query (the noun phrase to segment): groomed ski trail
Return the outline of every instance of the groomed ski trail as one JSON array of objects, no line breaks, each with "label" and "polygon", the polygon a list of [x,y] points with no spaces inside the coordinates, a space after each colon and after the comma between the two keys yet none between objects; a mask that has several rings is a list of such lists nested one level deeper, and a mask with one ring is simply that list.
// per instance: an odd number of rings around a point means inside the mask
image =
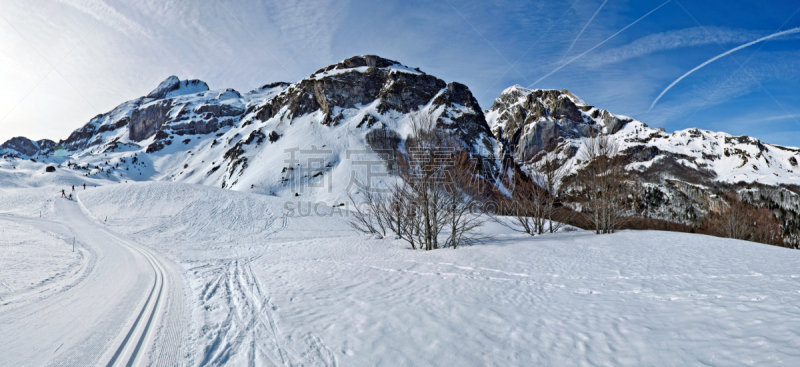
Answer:
[{"label": "groomed ski trail", "polygon": [[[8,365],[47,365],[51,366],[96,365],[118,366],[175,365],[180,364],[185,325],[183,295],[179,273],[156,253],[103,227],[100,221],[92,221],[80,202],[60,199],[54,202],[56,217],[48,220],[8,217],[3,218],[59,234],[61,238],[69,236],[75,239],[77,251],[84,251],[90,257],[82,270],[69,282],[69,286],[44,294],[28,297],[0,308],[0,326],[5,332],[0,334],[0,354]],[[64,251],[73,251],[70,244],[64,244]]]}]

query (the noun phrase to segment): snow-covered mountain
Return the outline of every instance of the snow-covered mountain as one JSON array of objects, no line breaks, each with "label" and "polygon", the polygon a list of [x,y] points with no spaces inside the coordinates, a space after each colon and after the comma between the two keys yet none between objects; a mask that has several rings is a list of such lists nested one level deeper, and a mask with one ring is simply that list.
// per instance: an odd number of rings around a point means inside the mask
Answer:
[{"label": "snow-covered mountain", "polygon": [[[31,169],[43,171],[49,164],[86,177],[105,180],[156,180],[195,183],[257,193],[298,196],[313,191],[314,197],[337,200],[350,190],[378,184],[387,176],[378,166],[387,158],[380,149],[393,148],[410,132],[409,121],[415,114],[432,114],[438,118],[439,124],[455,131],[474,156],[496,164],[500,159],[512,158],[519,166],[534,165],[546,148],[554,146],[563,163],[578,168],[577,155],[585,138],[597,133],[612,135],[630,162],[628,169],[639,174],[656,193],[656,217],[686,222],[707,212],[714,184],[800,185],[800,149],[767,144],[756,139],[696,129],[681,130],[670,134],[639,121],[591,106],[567,90],[531,90],[516,85],[503,91],[490,108],[483,112],[466,85],[446,82],[424,72],[378,56],[368,55],[354,57],[321,69],[297,83],[271,83],[243,94],[233,89],[210,90],[205,82],[170,76],[147,95],[124,103],[107,113],[98,115],[59,143],[15,138],[0,146],[0,155],[34,160]],[[54,157],[56,145],[65,148],[67,157]]]},{"label": "snow-covered mountain", "polygon": [[314,190],[314,197],[340,199],[347,190],[375,185],[387,177],[381,168],[386,157],[379,150],[398,144],[410,131],[408,122],[414,114],[430,114],[436,116],[440,125],[453,130],[474,155],[492,162],[495,143],[480,107],[467,87],[455,82],[448,83],[424,72],[378,56],[366,55],[353,57],[322,69],[296,83],[272,83],[243,94],[232,89],[209,90],[206,83],[196,80],[183,80],[171,75],[146,96],[123,103],[110,112],[95,117],[58,144],[69,151],[68,158],[59,158],[31,149],[14,151],[19,158],[32,158],[74,170],[86,176],[114,180],[164,180],[195,183],[264,194],[302,195]]},{"label": "snow-covered mountain", "polygon": [[[647,190],[647,203],[643,203],[648,216],[691,224],[703,217],[718,200],[716,186],[720,185],[739,191],[759,187],[792,187],[794,192],[769,198],[755,200],[774,201],[757,203],[783,207],[797,215],[800,183],[800,149],[768,144],[747,136],[737,136],[693,128],[667,133],[662,128],[652,128],[632,118],[615,114],[590,105],[567,90],[530,90],[517,85],[504,90],[485,115],[500,148],[510,152],[519,165],[531,167],[550,149],[557,154],[561,163],[568,166],[573,172],[581,166],[578,153],[588,137],[599,134],[612,136],[629,162],[627,169],[641,178]],[[766,198],[773,194],[762,193]]]},{"label": "snow-covered mountain", "polygon": [[44,155],[52,153],[56,146],[54,141],[47,139],[43,139],[38,141],[34,141],[24,137],[14,137],[0,145],[0,155],[24,156],[28,157],[40,155]]},{"label": "snow-covered mountain", "polygon": [[611,134],[620,145],[620,151],[631,157],[631,168],[644,172],[655,171],[667,174],[678,171],[677,166],[702,173],[713,180],[732,183],[743,182],[756,182],[766,184],[800,184],[800,169],[798,165],[800,149],[768,144],[747,136],[732,136],[728,134],[694,128],[677,131],[669,134],[662,129],[651,128],[644,123],[628,117],[614,114],[590,105],[566,90],[531,90],[516,85],[505,90],[485,114],[495,137],[512,151],[516,159],[522,163],[529,162],[551,142],[560,140],[561,145],[567,144],[569,149],[563,149],[569,158],[573,158],[581,145],[581,140],[594,134]]}]

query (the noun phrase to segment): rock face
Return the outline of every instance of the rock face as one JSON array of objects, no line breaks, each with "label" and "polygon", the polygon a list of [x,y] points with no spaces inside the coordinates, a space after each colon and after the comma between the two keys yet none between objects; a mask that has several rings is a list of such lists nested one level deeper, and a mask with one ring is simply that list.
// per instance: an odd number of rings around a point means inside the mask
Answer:
[{"label": "rock face", "polygon": [[141,107],[134,110],[131,116],[129,124],[129,140],[137,142],[144,140],[155,134],[167,120],[167,115],[171,107],[171,100],[161,100]]},{"label": "rock face", "polygon": [[614,134],[632,119],[619,118],[605,110],[599,110],[589,105],[566,90],[532,90],[515,86],[505,90],[495,101],[491,108],[486,112],[495,137],[504,144],[506,149],[512,152],[516,159],[523,162],[529,161],[548,147],[554,145],[561,139],[578,139],[598,134]]},{"label": "rock face", "polygon": [[[193,134],[209,134],[227,126],[231,126],[240,119],[246,109],[243,101],[248,98],[233,89],[210,92],[206,83],[198,80],[181,80],[173,76],[160,83],[158,87],[146,96],[123,103],[110,112],[95,116],[90,122],[75,131],[65,140],[60,143],[70,151],[80,150],[100,145],[108,145],[111,141],[126,143],[126,141],[137,143],[154,136],[158,131],[165,130],[178,135]],[[251,93],[256,95],[268,93],[271,88],[265,86]]]},{"label": "rock face", "polygon": [[109,112],[95,116],[84,126],[72,132],[68,138],[60,142],[63,147],[70,151],[75,151],[84,149],[105,143],[114,139],[112,137],[119,133],[127,127],[133,110],[137,108],[142,102],[144,98],[137,98],[137,99],[125,102]]},{"label": "rock face", "polygon": [[49,154],[53,152],[57,146],[57,143],[51,140],[47,139],[43,139],[36,142],[38,144],[39,148],[39,154]]},{"label": "rock face", "polygon": [[[409,121],[422,113],[434,117],[438,126],[455,132],[463,145],[486,169],[486,178],[500,178],[502,172],[515,172],[519,168],[535,168],[544,152],[551,151],[572,172],[583,166],[578,155],[587,137],[603,134],[613,137],[627,161],[628,170],[646,182],[648,216],[688,223],[704,216],[718,201],[706,193],[715,186],[757,182],[776,186],[797,187],[800,149],[765,144],[756,139],[695,129],[667,133],[662,129],[653,129],[639,121],[593,107],[567,90],[531,90],[516,85],[507,89],[483,112],[467,86],[456,82],[448,83],[424,72],[378,56],[364,54],[330,65],[295,83],[274,82],[244,93],[231,89],[210,90],[205,82],[168,77],[146,96],[124,102],[111,111],[99,114],[60,143],[76,162],[69,168],[107,166],[100,172],[108,178],[175,180],[271,194],[296,193],[292,179],[350,178],[363,162],[350,154],[359,150],[375,153],[401,147],[409,131]],[[47,140],[35,142],[19,136],[0,145],[0,155],[28,158],[53,153],[57,143]],[[285,152],[317,153],[318,164],[287,163]],[[775,202],[783,202],[785,197],[776,193]],[[380,157],[391,168],[390,158]]]},{"label": "rock face", "polygon": [[[462,140],[471,146],[481,146],[488,149],[492,148],[494,144],[489,126],[486,122],[486,118],[482,112],[478,103],[466,85],[452,81],[431,103],[435,106],[443,106],[447,112],[447,118],[452,122],[446,125],[457,132]],[[464,110],[469,111],[464,113]],[[458,111],[463,113],[454,112]]]},{"label": "rock face", "polygon": [[38,145],[29,139],[22,137],[14,137],[8,141],[3,144],[0,148],[14,150],[25,156],[30,156],[34,155],[38,153],[39,149]]},{"label": "rock face", "polygon": [[[147,95],[121,104],[111,111],[96,116],[60,143],[72,157],[95,156],[100,152],[105,157],[134,162],[137,154],[142,163],[148,155],[175,156],[176,164],[171,159],[159,159],[159,176],[229,188],[252,187],[273,185],[267,192],[280,191],[291,173],[282,156],[286,151],[308,145],[328,151],[324,166],[310,176],[315,178],[336,171],[339,177],[353,174],[351,162],[359,160],[344,151],[353,149],[367,151],[383,144],[377,141],[385,137],[390,145],[399,146],[408,133],[409,121],[419,115],[431,115],[437,125],[455,132],[464,146],[487,167],[492,165],[496,144],[483,111],[467,86],[454,82],[448,83],[417,68],[410,68],[395,61],[372,55],[361,55],[326,67],[295,83],[274,82],[244,93],[232,89],[210,90],[205,82],[194,80],[181,80],[174,75],[166,79]],[[274,166],[287,169],[266,177],[248,177],[248,172]],[[124,176],[136,169],[135,179],[145,179],[138,164],[120,174]],[[280,182],[263,183],[274,179]]]},{"label": "rock face", "polygon": [[[662,176],[699,185],[717,180],[728,182],[762,180],[787,184],[799,168],[800,150],[764,144],[755,139],[693,129],[668,134],[635,120],[593,107],[567,90],[533,90],[516,86],[506,89],[494,102],[490,109],[483,112],[467,86],[456,82],[448,83],[422,71],[379,56],[362,54],[320,69],[308,77],[293,84],[281,82],[267,84],[244,94],[232,89],[209,90],[208,85],[200,80],[182,80],[174,76],[167,78],[147,95],[121,104],[113,110],[95,117],[59,144],[71,152],[91,152],[138,151],[142,154],[173,154],[178,146],[183,153],[200,156],[200,162],[212,162],[219,172],[183,166],[170,174],[179,175],[200,172],[194,182],[212,182],[218,174],[225,174],[227,187],[235,187],[244,169],[258,165],[257,159],[279,155],[291,144],[318,143],[319,147],[366,141],[369,146],[398,145],[406,138],[408,120],[418,114],[435,116],[438,125],[456,132],[462,143],[478,157],[510,159],[517,165],[534,165],[545,150],[555,146],[563,164],[578,164],[576,156],[584,138],[600,134],[612,135],[634,169],[655,182],[666,184]],[[56,144],[50,141],[33,142],[23,138],[14,138],[0,147],[5,155],[30,156],[53,150]],[[331,169],[345,157],[330,157]],[[258,154],[261,149],[280,149],[273,152]]]},{"label": "rock face", "polygon": [[48,154],[54,150],[56,143],[47,139],[37,141],[33,141],[24,137],[15,137],[0,145],[0,152],[4,152],[7,154],[31,157],[38,155]]},{"label": "rock face", "polygon": [[[439,123],[457,130],[461,138],[469,145],[481,144],[486,149],[491,149],[491,133],[478,103],[467,87],[459,83],[447,83],[416,68],[412,69],[395,61],[372,55],[365,55],[351,58],[319,70],[306,79],[290,86],[272,100],[255,110],[257,119],[265,121],[281,114],[282,118],[291,119],[319,111],[323,114],[322,125],[334,126],[340,124],[345,117],[336,110],[350,109],[375,103],[377,112],[382,114],[392,111],[408,114],[429,105],[436,107],[444,106],[448,113],[440,117]],[[371,127],[376,118],[366,114],[363,126]],[[465,111],[461,113],[453,112],[460,109]]]},{"label": "rock face", "polygon": [[[692,128],[667,134],[662,128],[654,129],[639,121],[593,107],[566,90],[531,90],[515,86],[505,90],[485,113],[495,138],[503,149],[519,164],[534,170],[543,154],[554,154],[562,165],[573,173],[585,165],[578,154],[589,137],[603,134],[613,138],[630,174],[640,178],[646,199],[637,210],[644,216],[695,225],[712,210],[720,205],[719,197],[712,195],[719,186],[725,190],[745,192],[759,186],[760,195],[750,196],[750,202],[773,200],[768,206],[781,208],[782,218],[786,218],[784,213],[800,213],[800,205],[785,198],[800,197],[800,190],[794,181],[797,176],[797,161],[800,156],[800,149],[765,144],[757,139],[745,136],[734,137],[726,134]],[[768,198],[770,190],[761,190],[765,187],[772,188],[779,186],[794,193]]]},{"label": "rock face", "polygon": [[359,105],[367,105],[379,99],[378,111],[382,113],[392,109],[402,113],[406,113],[417,110],[426,104],[442,89],[446,87],[446,83],[438,78],[404,66],[394,61],[370,55],[354,57],[319,70],[307,78],[291,86],[269,103],[261,107],[257,112],[257,117],[261,120],[266,120],[275,116],[285,107],[288,118],[305,115],[320,110],[325,114],[323,125],[337,125],[342,118],[333,114],[334,107],[353,108]]}]

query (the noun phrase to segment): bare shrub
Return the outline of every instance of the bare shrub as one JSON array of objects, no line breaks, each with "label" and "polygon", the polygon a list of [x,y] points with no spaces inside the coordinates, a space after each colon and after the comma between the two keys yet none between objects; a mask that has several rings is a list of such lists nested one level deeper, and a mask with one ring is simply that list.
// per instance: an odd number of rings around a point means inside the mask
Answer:
[{"label": "bare shrub", "polygon": [[348,193],[348,197],[352,204],[355,211],[352,215],[352,219],[347,223],[355,230],[362,233],[378,235],[382,237],[386,237],[386,228],[383,199],[381,195],[366,190],[362,195],[363,201],[356,202],[353,196]]},{"label": "bare shrub", "polygon": [[445,185],[446,201],[446,208],[448,212],[448,220],[449,232],[446,245],[455,249],[459,246],[473,244],[481,241],[484,237],[476,234],[476,230],[485,224],[485,218],[470,211],[480,199],[483,192],[483,183],[479,173],[478,163],[465,150],[456,150],[449,176],[449,185]]}]

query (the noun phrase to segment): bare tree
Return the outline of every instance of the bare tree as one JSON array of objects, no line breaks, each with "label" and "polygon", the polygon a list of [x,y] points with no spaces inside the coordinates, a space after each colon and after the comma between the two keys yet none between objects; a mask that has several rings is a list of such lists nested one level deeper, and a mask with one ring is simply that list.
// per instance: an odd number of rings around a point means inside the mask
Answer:
[{"label": "bare tree", "polygon": [[484,218],[471,210],[483,195],[483,179],[479,174],[478,163],[464,150],[460,150],[455,154],[449,176],[449,185],[445,186],[448,216],[449,234],[446,246],[450,246],[455,249],[459,246],[473,244],[481,241],[484,237],[476,234],[476,230],[486,222]]},{"label": "bare tree", "polygon": [[[547,225],[546,230],[550,233],[556,232],[564,225],[563,221],[567,221],[571,219],[573,212],[563,210],[557,206],[563,187],[563,182],[568,171],[568,167],[562,164],[559,160],[556,149],[557,145],[554,139],[545,151],[542,158],[536,166],[536,170],[532,175],[534,180],[543,191],[540,204],[542,207],[542,218],[546,219]],[[557,216],[563,222],[554,222]],[[540,234],[546,229],[540,228]]]},{"label": "bare tree", "polygon": [[[503,186],[507,191],[507,195],[504,193],[499,193],[499,197],[506,197],[503,203],[498,209],[498,215],[491,218],[496,222],[510,229],[531,235],[541,234],[541,203],[544,190],[520,170],[516,170],[505,177]],[[506,219],[505,216],[509,216],[511,220]]]},{"label": "bare tree", "polygon": [[745,205],[734,195],[727,196],[728,202],[721,203],[719,212],[713,223],[716,234],[722,237],[744,240],[747,240],[750,236],[750,230],[751,222],[748,211],[743,207]]},{"label": "bare tree", "polygon": [[[480,216],[469,211],[480,195],[482,183],[477,164],[453,133],[437,125],[437,119],[429,114],[421,112],[409,118],[412,131],[401,148],[398,143],[391,171],[398,175],[399,180],[389,187],[389,194],[381,195],[370,192],[363,193],[363,210],[350,197],[357,210],[350,225],[360,232],[384,234],[387,229],[410,244],[412,249],[434,250],[443,247],[457,247],[482,240],[475,230],[485,223]],[[447,234],[444,244],[439,241],[440,234]]]},{"label": "bare tree", "polygon": [[741,200],[736,193],[728,193],[722,195],[725,201],[721,202],[718,211],[710,214],[710,218],[705,221],[704,226],[708,228],[711,234],[716,236],[757,242],[775,245],[783,245],[780,226],[775,220],[770,211],[765,208],[758,208]]},{"label": "bare tree", "polygon": [[582,162],[586,162],[586,166],[580,170],[574,183],[583,196],[585,209],[589,212],[588,218],[597,234],[612,233],[622,227],[628,220],[628,207],[629,195],[636,186],[634,178],[627,175],[622,157],[618,156],[619,148],[613,137],[606,135],[595,135],[585,140],[581,151],[578,157]]},{"label": "bare tree", "polygon": [[439,248],[438,236],[445,228],[447,221],[447,214],[444,191],[447,180],[448,165],[452,163],[452,151],[454,147],[450,146],[447,132],[436,126],[436,118],[429,114],[422,113],[411,116],[410,121],[412,133],[405,142],[405,155],[400,153],[397,166],[399,175],[408,185],[412,207],[412,213],[419,216],[419,227],[412,230],[414,234],[419,236],[418,241],[426,250],[430,250]]}]

